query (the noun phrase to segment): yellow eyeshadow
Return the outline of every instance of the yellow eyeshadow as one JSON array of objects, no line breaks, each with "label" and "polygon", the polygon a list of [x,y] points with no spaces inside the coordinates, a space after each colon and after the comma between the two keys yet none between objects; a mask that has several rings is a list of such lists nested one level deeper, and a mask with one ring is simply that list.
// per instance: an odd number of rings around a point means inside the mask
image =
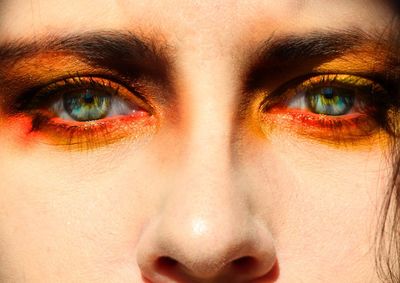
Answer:
[{"label": "yellow eyeshadow", "polygon": [[364,73],[381,72],[385,72],[387,68],[386,63],[388,54],[385,52],[383,47],[365,45],[352,50],[343,55],[322,63],[313,69],[313,71],[323,73],[336,73],[340,74],[351,73]]},{"label": "yellow eyeshadow", "polygon": [[46,53],[18,61],[18,63],[10,67],[7,74],[7,77],[20,79],[29,84],[29,82],[46,84],[50,82],[55,81],[59,78],[74,76],[75,74],[84,72],[90,74],[103,73],[107,74],[107,70],[94,68],[80,60],[77,57],[66,54],[54,53]]},{"label": "yellow eyeshadow", "polygon": [[[352,75],[344,74],[327,74],[327,75],[321,75],[315,76],[307,80],[300,85],[303,87],[310,87],[324,82],[329,84],[331,82],[338,82],[351,85],[353,87],[378,86],[378,84],[368,79],[361,77]],[[321,81],[321,76],[323,76],[323,81]]]}]

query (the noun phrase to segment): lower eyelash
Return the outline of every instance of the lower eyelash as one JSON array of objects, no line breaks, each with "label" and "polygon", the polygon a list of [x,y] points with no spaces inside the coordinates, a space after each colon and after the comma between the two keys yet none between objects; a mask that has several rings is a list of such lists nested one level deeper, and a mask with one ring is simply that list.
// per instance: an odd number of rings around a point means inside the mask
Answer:
[{"label": "lower eyelash", "polygon": [[359,114],[349,115],[345,118],[331,117],[319,114],[309,113],[299,110],[288,111],[285,109],[276,109],[262,114],[263,129],[268,132],[277,129],[282,129],[308,138],[312,138],[323,141],[327,141],[331,143],[344,144],[349,142],[353,142],[371,137],[381,129],[372,117],[366,114]]},{"label": "lower eyelash", "polygon": [[134,139],[140,136],[153,133],[156,129],[156,123],[155,118],[145,111],[140,112],[136,112],[129,116],[123,116],[110,118],[89,122],[80,122],[66,121],[60,118],[47,116],[42,113],[33,113],[24,119],[29,119],[30,127],[25,133],[26,136],[35,136],[40,135],[40,142],[50,145],[57,146],[71,150],[76,150],[81,151],[94,149],[115,143],[121,140],[129,138]]}]

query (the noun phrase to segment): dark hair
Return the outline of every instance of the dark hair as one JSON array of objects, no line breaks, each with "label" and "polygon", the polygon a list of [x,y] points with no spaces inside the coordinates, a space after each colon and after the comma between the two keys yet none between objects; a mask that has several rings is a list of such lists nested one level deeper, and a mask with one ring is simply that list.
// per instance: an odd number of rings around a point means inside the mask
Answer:
[{"label": "dark hair", "polygon": [[396,12],[396,17],[393,21],[390,28],[392,35],[391,49],[393,47],[392,54],[397,57],[394,60],[395,64],[393,67],[395,76],[394,80],[396,83],[390,90],[392,97],[395,97],[394,104],[395,109],[391,114],[392,118],[387,120],[388,131],[393,137],[393,141],[391,147],[392,154],[389,158],[393,165],[392,178],[385,196],[383,205],[380,215],[380,228],[376,236],[377,246],[377,253],[376,260],[378,275],[383,282],[400,283],[400,191],[400,0],[392,0],[391,3]]}]

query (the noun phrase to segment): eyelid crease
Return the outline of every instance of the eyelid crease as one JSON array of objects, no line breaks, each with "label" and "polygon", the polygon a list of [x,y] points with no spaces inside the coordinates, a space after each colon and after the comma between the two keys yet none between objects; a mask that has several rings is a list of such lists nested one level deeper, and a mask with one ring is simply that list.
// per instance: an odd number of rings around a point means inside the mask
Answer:
[{"label": "eyelid crease", "polygon": [[355,87],[361,87],[366,86],[377,85],[378,87],[378,84],[369,79],[362,77],[354,75],[346,74],[322,74],[320,75],[311,77],[302,83],[302,86],[306,87],[310,87],[318,84],[325,83],[333,85],[337,83],[354,86]]}]

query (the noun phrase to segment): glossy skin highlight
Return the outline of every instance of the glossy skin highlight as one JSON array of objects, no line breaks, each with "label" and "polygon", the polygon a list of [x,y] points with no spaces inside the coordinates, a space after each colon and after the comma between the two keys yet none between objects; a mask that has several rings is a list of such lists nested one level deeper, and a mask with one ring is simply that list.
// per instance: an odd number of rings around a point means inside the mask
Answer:
[{"label": "glossy skin highlight", "polygon": [[[385,52],[375,54],[368,45],[360,47],[363,60],[352,52],[293,68],[287,67],[282,77],[265,76],[257,88],[246,87],[253,59],[263,42],[274,35],[303,35],[316,30],[344,30],[356,28],[366,32],[383,34],[393,13],[382,1],[135,1],[78,1],[38,0],[27,6],[24,0],[6,1],[0,4],[0,42],[58,35],[111,30],[129,31],[168,47],[168,76],[157,80],[150,76],[123,78],[112,70],[92,66],[74,54],[56,53],[37,54],[20,60],[1,73],[0,154],[0,281],[5,282],[268,282],[351,283],[378,282],[375,266],[374,242],[377,229],[378,215],[391,173],[388,155],[390,136],[369,116],[363,116],[373,129],[360,139],[346,140],[315,122],[306,123],[317,114],[296,110],[278,107],[265,112],[260,111],[267,96],[286,82],[311,74],[385,73]],[[102,77],[127,87],[127,96],[138,94],[146,99],[134,98],[144,111],[138,116],[112,117],[87,123],[66,121],[53,116],[32,131],[33,121],[38,109],[42,115],[49,108],[29,109],[15,106],[16,97],[37,86],[45,87],[64,77]],[[355,121],[345,130],[354,134],[362,128],[362,123]],[[71,140],[65,126],[82,125]],[[92,124],[90,136],[83,133]]]}]

